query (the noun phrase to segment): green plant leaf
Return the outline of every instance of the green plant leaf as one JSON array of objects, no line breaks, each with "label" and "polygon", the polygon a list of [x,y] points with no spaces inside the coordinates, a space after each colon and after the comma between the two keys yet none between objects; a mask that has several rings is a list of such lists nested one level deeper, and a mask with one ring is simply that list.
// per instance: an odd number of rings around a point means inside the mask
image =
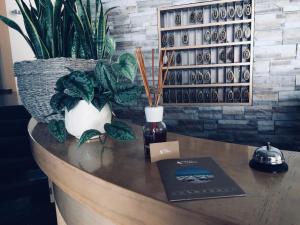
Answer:
[{"label": "green plant leaf", "polygon": [[34,0],[34,2],[39,16],[41,9],[41,4],[40,0]]},{"label": "green plant leaf", "polygon": [[51,134],[61,143],[65,142],[66,138],[66,133],[65,124],[63,120],[58,120],[60,121],[55,120],[51,120],[48,125],[48,129]]},{"label": "green plant leaf", "polygon": [[112,7],[106,10],[105,14],[106,18],[106,22],[105,26],[106,24],[105,29],[107,34],[109,31],[109,27],[107,22],[109,18],[109,15],[110,11],[111,11],[116,8],[118,8],[118,6],[114,6],[116,7]]},{"label": "green plant leaf", "polygon": [[53,37],[54,57],[56,57],[64,54],[62,48],[63,50],[62,43],[62,38],[60,34],[62,32],[61,29],[63,24],[61,20],[61,15],[63,4],[63,0],[56,0],[54,4],[53,13]]},{"label": "green plant leaf", "polygon": [[62,92],[57,92],[59,93],[54,94],[51,99],[50,101],[50,105],[52,109],[56,112],[60,112],[63,111],[65,107],[66,107],[68,111],[69,111],[75,107],[81,99],[80,97],[76,97],[70,96]]},{"label": "green plant leaf", "polygon": [[113,6],[115,7],[112,7],[106,10],[105,15],[108,15],[110,12],[111,11],[116,8],[118,8],[118,6]]},{"label": "green plant leaf", "polygon": [[82,98],[68,96],[64,99],[64,104],[68,111],[72,110],[79,102],[81,99]]},{"label": "green plant leaf", "polygon": [[46,47],[38,33],[37,30],[32,22],[30,18],[30,15],[27,14],[21,4],[20,0],[15,0],[18,5],[19,8],[23,17],[24,22],[27,33],[30,39],[32,44],[37,58],[49,59],[50,55]]},{"label": "green plant leaf", "polygon": [[96,39],[97,37],[97,32],[98,28],[97,24],[98,26],[99,11],[100,0],[95,0],[95,6],[96,6],[95,10],[94,19],[95,17],[93,25],[94,27],[94,33]]},{"label": "green plant leaf", "polygon": [[79,147],[87,141],[92,138],[96,136],[99,136],[103,134],[99,131],[94,129],[92,129],[85,131],[81,136],[78,144],[78,148]]},{"label": "green plant leaf", "polygon": [[91,14],[91,7],[90,0],[86,0],[86,9],[87,15],[90,23],[90,25],[92,21]]},{"label": "green plant leaf", "polygon": [[68,89],[65,89],[64,92],[66,94],[69,96],[79,98],[81,98],[81,94],[78,92],[74,92]]},{"label": "green plant leaf", "polygon": [[[62,54],[66,57],[71,57],[72,55],[72,51],[74,43],[75,36],[75,32],[74,23],[72,18],[66,6],[66,3],[64,2],[62,13],[62,17],[61,34],[62,50]],[[70,4],[69,2],[71,8],[74,8],[74,1],[72,0]]]},{"label": "green plant leaf", "polygon": [[100,14],[98,20],[96,34],[96,43],[97,55],[98,59],[103,58],[105,46],[106,34],[106,21],[104,13],[103,6],[102,2],[100,0]]},{"label": "green plant leaf", "polygon": [[123,141],[132,140],[136,139],[135,135],[133,131],[126,123],[119,121],[112,121],[112,123],[111,124],[107,123],[104,126],[104,128],[107,134],[108,135],[114,139],[116,140]]},{"label": "green plant leaf", "polygon": [[[81,20],[80,19],[73,8],[73,7],[70,2],[71,1],[67,1],[65,5],[67,13],[72,17],[72,21],[73,21],[77,36],[77,37],[80,41],[80,47],[84,53],[84,58],[89,58],[89,59],[93,58],[92,52],[91,52],[89,44],[88,46],[89,40],[86,39],[84,27]],[[78,53],[80,52],[79,50]]]},{"label": "green plant leaf", "polygon": [[99,61],[96,66],[95,71],[95,76],[98,84],[102,86],[103,86],[104,89],[109,90],[112,92],[114,92],[116,88],[117,79],[115,74],[110,64],[103,61]]},{"label": "green plant leaf", "polygon": [[76,0],[77,12],[82,25],[83,25],[84,33],[82,34],[83,36],[84,34],[87,45],[89,48],[90,53],[93,59],[97,59],[97,57],[96,46],[94,45],[93,38],[93,32],[92,28],[88,15],[87,11],[82,2],[82,0]]},{"label": "green plant leaf", "polygon": [[92,78],[85,73],[80,71],[75,71],[70,73],[67,79],[63,80],[63,84],[65,88],[79,96],[83,99],[88,102],[91,102],[94,96],[94,83]]},{"label": "green plant leaf", "polygon": [[65,106],[65,98],[66,100],[67,96],[69,96],[64,93],[63,93],[60,92],[55,94],[51,97],[50,104],[51,107],[54,111],[59,112],[63,110]]},{"label": "green plant leaf", "polygon": [[113,56],[116,50],[116,44],[114,39],[112,38],[106,38],[105,49],[105,53],[109,55],[110,59]]},{"label": "green plant leaf", "polygon": [[116,74],[124,76],[125,77],[133,82],[135,78],[137,69],[137,63],[135,58],[132,54],[128,53],[123,53],[119,58],[117,63],[112,64],[112,67]]},{"label": "green plant leaf", "polygon": [[116,92],[114,95],[114,99],[115,103],[126,106],[128,106],[136,103],[137,98],[140,97],[140,96],[142,92],[142,88],[138,86],[134,85],[130,83],[118,83]]},{"label": "green plant leaf", "polygon": [[20,0],[24,10],[27,15],[31,17],[30,18],[33,24],[41,38],[42,39],[44,38],[41,36],[42,32],[39,21],[38,20],[37,16],[34,9],[31,4],[30,2],[30,6],[31,8],[30,10],[26,3],[22,0]]},{"label": "green plant leaf", "polygon": [[92,99],[92,104],[99,110],[97,111],[101,111],[102,109],[108,101],[107,97],[104,95],[102,95],[98,97],[94,97],[93,101]]},{"label": "green plant leaf", "polygon": [[51,0],[39,0],[42,2],[43,18],[43,22],[47,25],[43,28],[45,28],[45,45],[46,45],[51,57],[55,57],[56,55],[56,50],[54,40],[54,18],[53,11],[54,13],[54,8],[52,3]]},{"label": "green plant leaf", "polygon": [[13,29],[20,33],[26,41],[33,51],[34,53],[35,51],[31,42],[29,38],[25,35],[21,29],[18,24],[8,18],[5,17],[0,15],[0,20],[8,26]]},{"label": "green plant leaf", "polygon": [[65,89],[63,82],[64,80],[68,78],[69,75],[65,75],[67,76],[60,77],[56,82],[56,85],[55,90],[59,92],[63,92]]}]

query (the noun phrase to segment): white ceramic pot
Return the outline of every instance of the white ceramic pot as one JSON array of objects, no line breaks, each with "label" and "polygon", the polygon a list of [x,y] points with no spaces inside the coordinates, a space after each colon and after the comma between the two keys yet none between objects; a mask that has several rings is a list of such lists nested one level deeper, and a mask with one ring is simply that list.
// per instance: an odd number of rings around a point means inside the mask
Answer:
[{"label": "white ceramic pot", "polygon": [[107,123],[111,123],[112,116],[112,112],[109,105],[107,104],[103,107],[101,111],[99,111],[91,102],[90,105],[87,101],[81,100],[73,109],[69,111],[65,110],[65,126],[68,133],[74,136],[79,139],[83,133],[85,131],[91,129],[95,129],[101,132],[101,133],[105,133],[104,126]]}]

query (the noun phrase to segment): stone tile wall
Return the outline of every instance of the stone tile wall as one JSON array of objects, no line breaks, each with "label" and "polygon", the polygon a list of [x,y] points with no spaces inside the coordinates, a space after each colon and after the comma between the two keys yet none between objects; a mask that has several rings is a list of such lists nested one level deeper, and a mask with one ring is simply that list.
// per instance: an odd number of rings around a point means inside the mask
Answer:
[{"label": "stone tile wall", "polygon": [[[254,70],[253,79],[253,106],[215,107],[165,107],[165,121],[169,130],[193,136],[259,146],[270,140],[276,146],[283,149],[300,150],[300,1],[294,0],[255,0]],[[111,34],[117,42],[117,47],[120,52],[125,51],[133,52],[135,47],[141,46],[145,54],[148,72],[150,76],[151,49],[155,48],[157,53],[158,40],[157,35],[157,7],[197,2],[190,0],[111,0],[103,0],[105,7],[119,6],[111,15],[109,22],[111,29]],[[130,119],[137,123],[143,124],[144,120],[143,106],[147,104],[144,98],[137,106],[126,109],[117,109],[117,113],[120,117]],[[141,82],[139,76],[136,82]]]}]

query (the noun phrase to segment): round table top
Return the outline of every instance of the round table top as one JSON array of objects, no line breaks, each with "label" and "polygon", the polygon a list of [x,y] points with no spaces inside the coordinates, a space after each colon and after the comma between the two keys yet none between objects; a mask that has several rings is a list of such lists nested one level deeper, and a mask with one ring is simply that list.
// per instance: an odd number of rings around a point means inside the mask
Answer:
[{"label": "round table top", "polygon": [[64,144],[58,143],[49,133],[46,125],[31,119],[28,127],[32,142],[32,150],[34,158],[41,168],[56,185],[72,197],[96,211],[110,218],[117,224],[211,224],[270,224],[274,225],[278,224],[299,224],[300,218],[300,153],[296,152],[283,151],[290,170],[282,174],[269,174],[252,170],[248,165],[255,147],[221,142],[190,137],[172,133],[168,133],[168,140],[179,140],[181,158],[204,157],[212,157],[225,171],[246,193],[246,197],[225,198],[190,201],[172,203],[168,202],[156,163],[151,163],[144,160],[142,130],[140,126],[131,124],[135,131],[138,140],[127,142],[117,142],[108,138],[104,146],[97,141],[92,141],[77,148],[78,141],[70,136]]}]

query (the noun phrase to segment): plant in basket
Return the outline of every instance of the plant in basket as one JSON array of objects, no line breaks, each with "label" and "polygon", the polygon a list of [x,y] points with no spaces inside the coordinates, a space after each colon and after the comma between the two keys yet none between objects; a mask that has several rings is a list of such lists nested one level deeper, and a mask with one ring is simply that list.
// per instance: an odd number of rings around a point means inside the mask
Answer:
[{"label": "plant in basket", "polygon": [[46,59],[60,57],[67,57],[91,59],[101,59],[105,53],[105,47],[109,52],[109,47],[114,45],[114,41],[106,35],[108,30],[107,21],[108,12],[117,7],[110,8],[104,12],[102,1],[96,0],[95,18],[93,22],[92,17],[90,0],[85,1],[85,5],[82,0],[55,0],[54,3],[50,0],[34,0],[35,5],[32,5],[30,0],[28,5],[22,0],[15,0],[23,17],[26,33],[12,20],[6,17],[0,15],[0,20],[13,29],[20,33],[31,48],[37,59]]},{"label": "plant in basket", "polygon": [[137,65],[134,56],[128,53],[123,53],[116,62],[110,60],[99,60],[93,72],[71,71],[69,74],[58,79],[56,83],[56,92],[52,97],[50,103],[54,113],[64,114],[66,120],[51,120],[48,125],[50,133],[60,142],[65,142],[67,132],[78,138],[80,145],[92,138],[99,137],[105,134],[117,140],[131,140],[135,139],[134,131],[125,123],[116,119],[112,111],[113,104],[117,104],[123,106],[131,105],[136,103],[136,99],[140,96],[142,89],[133,83],[137,69]]},{"label": "plant in basket", "polygon": [[0,20],[13,29],[19,32],[24,38],[34,53],[37,60],[17,62],[14,65],[15,73],[18,79],[18,87],[21,100],[25,107],[34,118],[40,122],[49,122],[50,118],[45,118],[51,111],[49,101],[54,92],[55,81],[69,72],[66,67],[76,70],[87,71],[92,71],[99,59],[107,58],[107,55],[111,53],[115,47],[115,41],[108,36],[109,29],[107,22],[109,13],[114,7],[104,10],[101,0],[95,0],[95,10],[90,0],[30,0],[28,4],[23,0],[15,0],[18,6],[24,21],[26,32],[21,29],[18,24],[6,17],[0,15]]}]

